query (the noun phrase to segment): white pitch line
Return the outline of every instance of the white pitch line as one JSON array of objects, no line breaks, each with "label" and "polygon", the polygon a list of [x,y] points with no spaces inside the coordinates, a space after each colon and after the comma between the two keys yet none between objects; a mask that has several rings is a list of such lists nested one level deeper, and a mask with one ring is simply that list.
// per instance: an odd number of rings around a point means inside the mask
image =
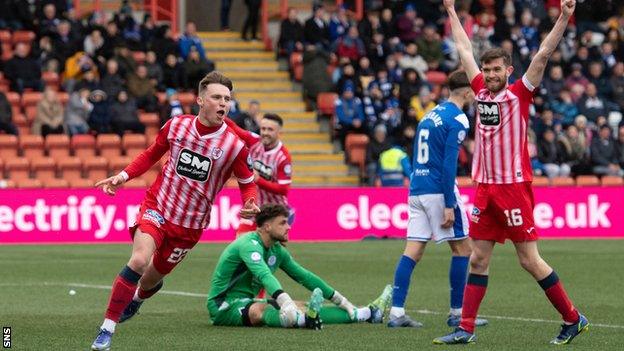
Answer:
[{"label": "white pitch line", "polygon": [[[479,317],[494,319],[507,320],[528,322],[549,323],[553,323],[560,324],[563,322],[560,320],[551,320],[531,318],[517,317],[503,316],[489,315],[485,315],[479,314]],[[590,320],[590,326],[595,327],[599,327],[620,329],[624,329],[624,325],[611,325],[607,324],[593,323]],[[415,312],[423,314],[440,315],[446,315],[447,313],[440,312],[427,310],[415,310]]]},{"label": "white pitch line", "polygon": [[[35,286],[61,286],[87,288],[106,290],[111,290],[111,285],[100,285],[77,283],[64,283],[42,282],[40,283],[0,283],[0,287],[12,287]],[[519,321],[525,322],[552,323],[561,324],[561,320],[551,320],[531,318],[505,316],[489,315],[478,315],[481,317],[493,319]],[[158,293],[160,294],[180,296],[207,298],[207,294],[191,293],[192,292],[176,291],[163,290]],[[617,329],[624,329],[624,325],[615,325],[596,323],[590,322],[590,326]],[[421,309],[419,310],[411,310],[421,314],[440,315],[445,315],[448,313]]]}]

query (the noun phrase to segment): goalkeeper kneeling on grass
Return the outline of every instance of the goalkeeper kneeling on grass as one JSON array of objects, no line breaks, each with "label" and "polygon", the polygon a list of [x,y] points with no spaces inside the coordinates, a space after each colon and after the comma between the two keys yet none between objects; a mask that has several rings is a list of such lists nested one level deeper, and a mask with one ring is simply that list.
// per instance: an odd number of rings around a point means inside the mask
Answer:
[{"label": "goalkeeper kneeling on grass", "polygon": [[[392,290],[388,284],[380,296],[366,307],[356,307],[337,291],[316,275],[299,265],[281,243],[287,242],[290,226],[288,222],[289,210],[282,205],[268,204],[261,207],[261,211],[256,215],[257,231],[241,236],[229,245],[221,255],[215,269],[207,302],[210,318],[214,325],[225,326],[260,326],[320,329],[322,324],[334,324],[364,322],[382,323],[389,307]],[[279,267],[291,278],[313,293],[307,303],[295,301],[283,290],[281,285],[273,274]],[[266,290],[269,299],[254,299],[261,287]],[[324,299],[330,300],[337,306],[322,306]]]}]

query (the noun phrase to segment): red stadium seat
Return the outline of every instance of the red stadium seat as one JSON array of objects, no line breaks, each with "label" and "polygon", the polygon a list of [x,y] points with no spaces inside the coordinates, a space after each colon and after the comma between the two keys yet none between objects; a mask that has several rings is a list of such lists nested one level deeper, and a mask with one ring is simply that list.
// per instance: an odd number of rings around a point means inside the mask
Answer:
[{"label": "red stadium seat", "polygon": [[15,181],[16,185],[17,188],[26,189],[35,189],[42,188],[43,186],[42,182],[38,179],[34,179],[24,178]]},{"label": "red stadium seat", "polygon": [[45,71],[47,72],[42,72],[42,78],[45,83],[45,85],[51,87],[55,90],[59,90],[59,85],[60,79],[58,73],[49,71]]},{"label": "red stadium seat", "polygon": [[581,175],[576,177],[576,185],[579,186],[600,186],[600,182],[599,178],[593,175]]},{"label": "red stadium seat", "polygon": [[603,186],[620,186],[624,185],[624,180],[622,177],[614,176],[603,176],[601,180],[602,187]]},{"label": "red stadium seat", "polygon": [[532,185],[535,186],[549,186],[550,184],[549,180],[547,177],[541,176],[535,176],[533,179]]},{"label": "red stadium seat", "polygon": [[365,165],[366,149],[369,142],[369,137],[365,134],[347,134],[345,142],[345,151],[347,155],[349,163],[359,166],[361,172],[362,170],[363,172]]},{"label": "red stadium seat", "polygon": [[317,94],[317,108],[320,115],[327,116],[331,116],[335,114],[335,102],[338,98],[338,95],[335,93],[326,92]]},{"label": "red stadium seat", "polygon": [[5,43],[9,43],[11,42],[11,38],[12,36],[10,31],[8,30],[0,30],[0,42]]},{"label": "red stadium seat", "polygon": [[293,68],[293,76],[294,80],[298,82],[302,81],[303,75],[303,65],[298,65],[294,67]]},{"label": "red stadium seat", "polygon": [[94,157],[84,160],[83,167],[85,174],[85,178],[89,179],[95,182],[104,179],[108,177],[108,160],[103,157]]},{"label": "red stadium seat", "polygon": [[25,115],[20,112],[18,113],[14,113],[12,117],[12,121],[15,126],[17,127],[19,134],[20,135],[30,135],[31,133],[32,120],[29,120]]},{"label": "red stadium seat", "polygon": [[34,91],[27,91],[22,94],[21,103],[21,105],[24,109],[29,106],[36,106],[38,102],[42,100],[43,96],[43,93]]},{"label": "red stadium seat", "polygon": [[139,64],[143,64],[145,62],[146,58],[146,53],[142,51],[132,51],[132,56],[135,61]]},{"label": "red stadium seat", "polygon": [[69,187],[69,182],[64,179],[52,178],[50,179],[45,179],[41,180],[42,183],[44,188],[64,189]]},{"label": "red stadium seat", "polygon": [[95,138],[91,135],[85,134],[83,135],[74,135],[71,139],[71,146],[75,156],[79,158],[84,161],[89,158],[94,157],[96,153],[95,144]]},{"label": "red stadium seat", "polygon": [[0,179],[0,189],[11,189],[16,187],[15,182],[9,179]]},{"label": "red stadium seat", "polygon": [[119,157],[114,157],[109,159],[108,169],[110,174],[116,174],[123,170],[132,160],[130,157],[122,156],[117,156]]},{"label": "red stadium seat", "polygon": [[60,177],[69,181],[75,179],[82,178],[82,160],[77,157],[68,157],[60,159],[57,163],[57,167],[60,174]]},{"label": "red stadium seat", "polygon": [[145,125],[146,129],[145,130],[145,134],[149,141],[151,137],[155,137],[160,129],[160,117],[155,113],[148,113],[142,112],[144,113],[139,113],[139,119],[141,123]]},{"label": "red stadium seat", "polygon": [[126,156],[134,158],[142,152],[144,151],[147,146],[147,141],[145,135],[139,134],[124,134],[122,138],[122,147],[125,152]]},{"label": "red stadium seat", "polygon": [[302,65],[303,55],[301,52],[292,52],[289,58],[289,65],[291,69],[299,65]]},{"label": "red stadium seat", "polygon": [[93,188],[95,183],[95,182],[89,179],[77,178],[73,178],[75,179],[69,179],[68,181],[70,189],[71,188]]},{"label": "red stadium seat", "polygon": [[121,138],[116,134],[101,134],[97,136],[96,142],[96,146],[99,151],[100,156],[109,159],[113,157],[117,157],[121,155]]},{"label": "red stadium seat", "polygon": [[5,160],[5,167],[6,173],[9,179],[16,181],[20,179],[29,178],[30,168],[30,161],[25,158],[20,158],[16,157],[11,159]]},{"label": "red stadium seat", "polygon": [[187,107],[190,108],[196,101],[196,97],[194,93],[186,92],[179,92],[178,95],[180,103],[183,107]]},{"label": "red stadium seat", "polygon": [[43,157],[45,153],[43,136],[38,135],[21,135],[19,138],[19,145],[22,150],[24,157],[31,160],[38,157]]},{"label": "red stadium seat", "polygon": [[34,158],[31,163],[31,170],[34,174],[34,178],[38,179],[42,181],[49,179],[56,178],[56,164],[55,160],[49,157],[41,157],[39,158]]},{"label": "red stadium seat", "polygon": [[574,186],[575,184],[575,182],[573,178],[569,177],[555,177],[553,178],[552,179],[552,185],[555,186]]},{"label": "red stadium seat", "polygon": [[19,30],[20,31],[15,31],[12,36],[12,42],[13,44],[20,43],[25,43],[30,45],[35,38],[36,37],[35,33],[31,31],[27,31]]},{"label": "red stadium seat", "polygon": [[51,134],[46,137],[45,142],[45,147],[47,151],[48,156],[58,161],[62,158],[70,157],[70,138],[65,134]]},{"label": "red stadium seat", "polygon": [[444,72],[436,71],[429,71],[427,72],[426,73],[426,79],[430,84],[435,85],[443,85],[445,84],[447,80],[447,76]]},{"label": "red stadium seat", "polygon": [[0,159],[7,160],[18,156],[18,139],[16,136],[8,134],[0,134]]}]

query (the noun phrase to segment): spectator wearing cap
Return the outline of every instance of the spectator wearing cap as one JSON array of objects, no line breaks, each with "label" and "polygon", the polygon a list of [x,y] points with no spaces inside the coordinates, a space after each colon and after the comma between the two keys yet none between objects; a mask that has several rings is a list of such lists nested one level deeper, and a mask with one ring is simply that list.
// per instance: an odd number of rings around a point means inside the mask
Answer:
[{"label": "spectator wearing cap", "polygon": [[365,133],[365,117],[362,103],[360,99],[355,96],[354,88],[353,84],[346,84],[340,97],[335,103],[335,111],[337,119],[336,129],[339,140],[343,149],[347,133],[353,133],[351,132],[361,133]]},{"label": "spectator wearing cap", "polygon": [[203,44],[201,40],[197,35],[196,26],[194,22],[187,22],[184,34],[178,39],[179,48],[182,59],[186,60],[190,53],[193,46],[196,49],[202,59],[206,59],[206,55],[204,49]]},{"label": "spectator wearing cap", "polygon": [[607,116],[608,113],[606,101],[598,96],[598,91],[596,86],[592,83],[588,84],[588,85],[584,95],[582,96],[578,102],[579,108],[579,112],[586,116],[590,122],[596,123],[599,116]]},{"label": "spectator wearing cap", "polygon": [[142,134],[145,132],[145,126],[140,121],[138,117],[137,106],[135,100],[129,96],[125,90],[123,90],[118,93],[110,107],[112,118],[111,125],[112,123],[112,131],[121,136],[128,131],[130,132]]},{"label": "spectator wearing cap", "polygon": [[367,53],[363,42],[359,37],[358,31],[357,27],[353,26],[348,28],[348,34],[340,37],[335,41],[334,46],[334,50],[339,58],[344,57],[349,58],[352,62],[356,62]]},{"label": "spectator wearing cap", "polygon": [[253,99],[249,101],[247,110],[240,113],[241,114],[237,117],[232,116],[232,120],[240,127],[251,132],[258,134],[260,133],[260,129],[259,125],[262,118],[262,114],[260,108],[260,101]]},{"label": "spectator wearing cap", "polygon": [[425,80],[425,73],[428,69],[427,63],[418,53],[418,48],[417,44],[413,43],[409,43],[406,47],[404,55],[400,59],[398,63],[400,67],[404,70],[408,68],[414,69],[419,75],[421,79]]},{"label": "spectator wearing cap", "polygon": [[624,172],[619,164],[619,158],[617,145],[611,136],[611,130],[608,125],[604,125],[600,128],[598,137],[593,138],[591,145],[591,152],[590,150],[592,169],[594,174],[601,175],[607,175],[624,176]]},{"label": "spectator wearing cap", "polygon": [[393,147],[388,138],[386,127],[382,123],[373,129],[373,134],[367,146],[366,155],[366,184],[369,186],[374,186],[378,171],[377,170],[381,153]]},{"label": "spectator wearing cap", "polygon": [[11,90],[16,91],[21,94],[27,88],[28,88],[38,91],[43,91],[44,84],[41,78],[41,68],[36,59],[31,56],[29,47],[24,43],[16,43],[14,56],[5,63],[4,73],[6,77],[11,83]]},{"label": "spectator wearing cap", "polygon": [[93,107],[90,112],[88,122],[90,129],[99,134],[106,133],[110,133],[111,129],[111,117],[110,104],[107,96],[104,91],[98,89],[91,92],[89,99]]},{"label": "spectator wearing cap", "polygon": [[404,14],[400,16],[397,22],[398,36],[402,42],[406,44],[415,41],[421,34],[423,24],[424,26],[424,21],[420,18],[418,18],[415,9],[414,5],[410,3],[406,5]]},{"label": "spectator wearing cap", "polygon": [[278,43],[279,49],[285,51],[286,57],[290,57],[291,54],[296,51],[303,51],[304,33],[303,25],[300,22],[297,17],[297,9],[292,7],[288,9],[288,17],[281,22],[280,29],[280,35]]},{"label": "spectator wearing cap", "polygon": [[346,36],[351,26],[351,25],[347,17],[347,10],[344,4],[339,6],[336,12],[332,15],[328,25],[329,29],[329,38],[331,43],[335,43],[339,38]]},{"label": "spectator wearing cap", "polygon": [[313,16],[306,20],[304,27],[304,37],[307,44],[311,44],[319,47],[325,50],[329,50],[331,42],[330,41],[329,27],[325,19],[325,11],[323,5],[313,5]]}]

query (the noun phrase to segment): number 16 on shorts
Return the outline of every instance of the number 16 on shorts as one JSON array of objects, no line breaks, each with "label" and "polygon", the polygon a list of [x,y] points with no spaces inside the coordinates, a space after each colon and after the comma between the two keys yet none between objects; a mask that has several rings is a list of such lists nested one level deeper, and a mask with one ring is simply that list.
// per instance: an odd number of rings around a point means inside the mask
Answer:
[{"label": "number 16 on shorts", "polygon": [[518,207],[510,210],[504,210],[504,213],[507,219],[507,226],[509,227],[513,227],[522,226],[523,224],[523,220],[522,216],[521,211]]}]

